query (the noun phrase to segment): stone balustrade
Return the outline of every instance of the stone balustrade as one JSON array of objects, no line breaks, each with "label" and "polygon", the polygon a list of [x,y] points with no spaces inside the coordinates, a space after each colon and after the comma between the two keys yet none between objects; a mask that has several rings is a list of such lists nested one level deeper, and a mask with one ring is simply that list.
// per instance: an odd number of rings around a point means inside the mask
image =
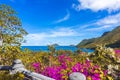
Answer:
[{"label": "stone balustrade", "polygon": [[[22,73],[29,78],[31,78],[31,80],[56,80],[54,79],[43,75],[33,72],[32,72],[26,69],[23,64],[21,60],[17,59],[15,60],[14,60],[12,65],[10,66],[0,66],[0,70],[9,70],[10,72],[10,74],[16,74],[17,72],[21,72]],[[86,80],[86,78],[84,74],[77,72],[73,72],[75,73],[71,73],[69,76],[69,80]]]}]

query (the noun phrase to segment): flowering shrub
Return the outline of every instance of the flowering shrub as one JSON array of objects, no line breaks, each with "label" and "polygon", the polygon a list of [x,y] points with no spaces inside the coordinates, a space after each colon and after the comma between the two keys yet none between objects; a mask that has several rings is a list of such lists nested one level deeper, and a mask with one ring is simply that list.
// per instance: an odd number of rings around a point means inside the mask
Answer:
[{"label": "flowering shrub", "polygon": [[87,78],[89,80],[101,80],[105,79],[105,78],[107,75],[107,70],[103,71],[98,65],[93,65],[93,64],[92,62],[87,60],[83,63],[78,62],[74,64],[69,64],[71,63],[75,63],[71,61],[75,61],[73,60],[69,57],[64,55],[60,55],[59,57],[58,55],[58,61],[59,65],[53,66],[51,67],[47,66],[43,69],[45,70],[41,70],[41,67],[39,65],[41,64],[37,63],[33,63],[33,66],[36,72],[39,72],[44,75],[48,76],[57,80],[68,80],[68,77],[70,73],[75,72],[80,72],[84,74]]},{"label": "flowering shrub", "polygon": [[[15,47],[9,46],[5,48],[0,48],[0,64],[3,65],[11,65],[13,60],[17,58],[17,59],[21,59],[23,63],[28,70],[34,71],[41,74],[51,77],[57,80],[68,80],[68,76],[73,72],[80,72],[84,74],[87,78],[87,80],[113,80],[114,78],[109,75],[108,76],[108,72],[106,68],[103,67],[108,63],[111,64],[113,63],[110,58],[106,58],[107,55],[107,57],[112,54],[113,56],[112,52],[109,51],[104,49],[98,49],[96,53],[95,51],[94,54],[90,55],[84,53],[84,54],[81,53],[77,54],[79,53],[74,54],[72,51],[72,53],[68,51],[58,51],[53,54],[52,52],[52,54],[48,52],[41,52],[43,51],[38,52],[34,52],[27,49],[26,49],[22,51],[19,47]],[[10,73],[8,72],[1,71],[0,76],[0,80],[23,80],[23,74],[22,76],[17,74],[13,76],[8,74]],[[91,61],[87,60],[88,57]],[[101,63],[105,62],[104,63],[104,64]]]}]

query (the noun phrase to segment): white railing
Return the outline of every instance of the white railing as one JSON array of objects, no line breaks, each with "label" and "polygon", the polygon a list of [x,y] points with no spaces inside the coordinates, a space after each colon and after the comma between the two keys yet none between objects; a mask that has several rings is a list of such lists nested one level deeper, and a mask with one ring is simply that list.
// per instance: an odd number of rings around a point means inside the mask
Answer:
[{"label": "white railing", "polygon": [[[14,60],[12,65],[10,66],[0,66],[0,70],[9,70],[10,72],[10,74],[17,74],[15,73],[20,72],[24,74],[24,75],[32,80],[56,80],[54,79],[43,75],[33,72],[32,72],[26,69],[25,68],[21,61],[22,60],[17,59],[15,60]],[[73,72],[75,73],[70,74],[69,79],[72,80],[86,80],[86,78],[84,74],[77,72]]]},{"label": "white railing", "polygon": [[3,40],[4,39],[0,39],[0,46],[2,46]]}]

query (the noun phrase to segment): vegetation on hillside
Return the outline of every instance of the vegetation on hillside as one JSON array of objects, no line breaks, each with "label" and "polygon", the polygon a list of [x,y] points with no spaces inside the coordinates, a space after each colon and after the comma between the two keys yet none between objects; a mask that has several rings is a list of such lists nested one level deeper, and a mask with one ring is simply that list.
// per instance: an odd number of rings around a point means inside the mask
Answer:
[{"label": "vegetation on hillside", "polygon": [[94,48],[98,45],[106,45],[108,47],[116,48],[120,47],[120,26],[117,27],[111,31],[103,33],[103,35],[101,37],[89,39],[86,39],[80,42],[77,46],[83,48],[81,47],[88,48]]}]

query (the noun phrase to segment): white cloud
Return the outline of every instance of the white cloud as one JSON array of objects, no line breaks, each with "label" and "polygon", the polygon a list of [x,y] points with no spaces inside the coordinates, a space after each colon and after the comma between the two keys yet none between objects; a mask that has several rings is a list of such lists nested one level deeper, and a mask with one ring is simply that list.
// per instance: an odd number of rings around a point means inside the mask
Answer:
[{"label": "white cloud", "polygon": [[37,45],[42,41],[43,41],[46,35],[47,34],[41,33],[37,33],[33,34],[27,34],[29,35],[25,36],[25,40],[28,42],[21,44],[24,45]]},{"label": "white cloud", "polygon": [[[96,32],[97,31],[110,30],[114,28],[115,28],[115,27],[120,25],[120,13],[118,13],[116,14],[107,16],[107,17],[101,19],[91,23],[91,24],[86,27],[87,29],[84,30],[86,31],[95,31]],[[92,28],[92,26],[93,26],[93,27]]]},{"label": "white cloud", "polygon": [[105,25],[103,26],[92,28],[86,29],[86,31],[98,31],[96,32],[101,31],[106,29],[106,31],[109,27],[110,28],[114,27],[110,25]]},{"label": "white cloud", "polygon": [[70,14],[68,10],[67,9],[67,14],[62,18],[58,20],[57,20],[54,22],[55,24],[63,22],[69,19],[70,18]]},{"label": "white cloud", "polygon": [[50,32],[53,33],[49,36],[53,37],[57,37],[70,36],[75,36],[77,34],[73,29],[67,28],[61,28],[58,30]]},{"label": "white cloud", "polygon": [[95,11],[106,10],[110,12],[115,11],[116,11],[120,10],[120,0],[78,0],[79,4],[78,5],[76,4],[71,5],[74,7],[72,8],[74,8],[79,11],[79,10],[84,9],[89,9],[93,11]]},{"label": "white cloud", "polygon": [[40,45],[46,45],[52,43],[50,44],[55,43],[57,42],[50,42],[50,39],[54,38],[67,37],[74,36],[78,36],[79,35],[80,36],[77,32],[72,29],[68,28],[58,28],[60,29],[56,29],[49,32],[39,33],[32,34],[28,34],[25,38],[27,42],[22,44],[23,45],[28,45],[26,46],[34,45],[38,46],[37,45],[39,46]]},{"label": "white cloud", "polygon": [[96,22],[97,25],[111,25],[120,24],[120,13],[113,15],[109,15],[109,16],[102,19]]}]

